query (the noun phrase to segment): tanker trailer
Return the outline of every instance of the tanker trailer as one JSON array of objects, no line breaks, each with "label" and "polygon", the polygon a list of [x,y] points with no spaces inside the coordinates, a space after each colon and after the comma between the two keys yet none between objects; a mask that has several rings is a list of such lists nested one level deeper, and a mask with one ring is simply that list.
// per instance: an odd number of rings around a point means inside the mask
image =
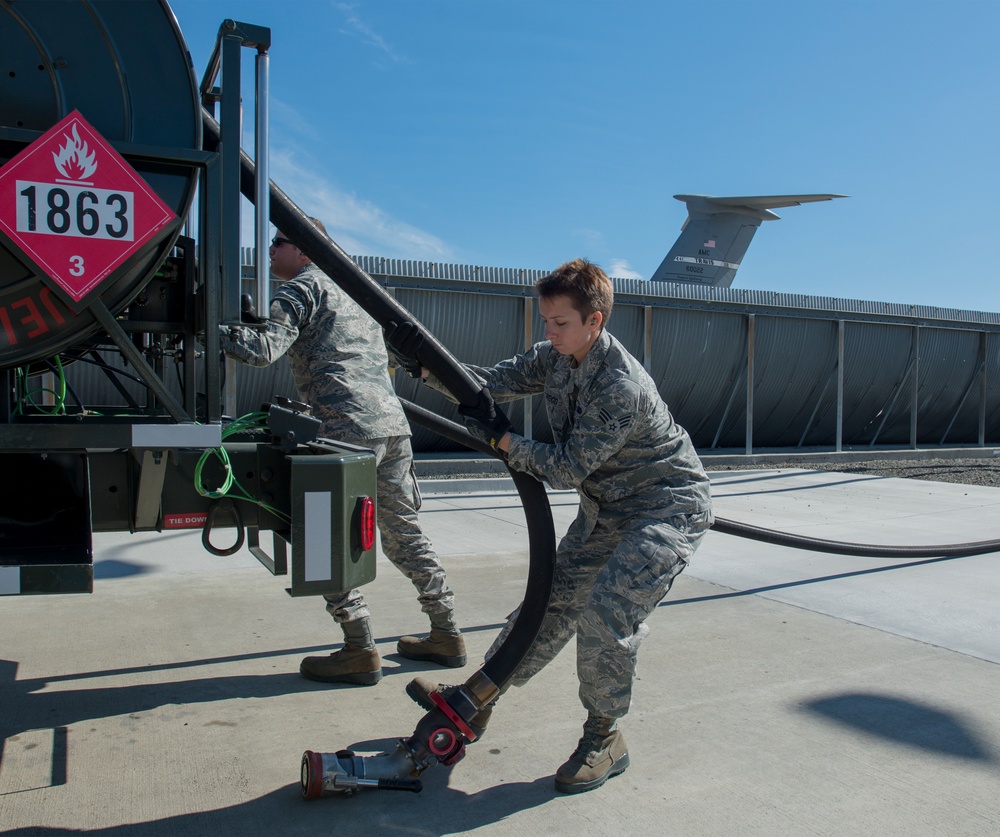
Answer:
[{"label": "tanker trailer", "polygon": [[[176,21],[165,0],[56,0],[42,4],[0,0],[0,171],[0,594],[92,592],[94,531],[148,531],[198,526],[207,550],[223,554],[241,548],[245,531],[252,553],[275,575],[291,571],[291,595],[328,593],[364,584],[375,575],[375,461],[371,451],[316,437],[318,423],[306,405],[279,396],[250,416],[224,417],[218,325],[260,324],[240,286],[240,194],[255,204],[257,252],[261,254],[270,220],[384,328],[404,323],[421,335],[420,358],[465,407],[487,408],[492,397],[410,313],[309,222],[304,213],[266,176],[267,28],[224,20],[209,67],[198,86]],[[510,472],[524,506],[529,530],[529,576],[520,615],[501,647],[470,679],[429,712],[393,752],[360,757],[348,752],[302,754],[300,777],[305,798],[372,787],[420,790],[419,776],[432,762],[455,764],[476,735],[467,722],[499,694],[537,633],[551,588],[555,541],[545,486],[528,475]],[[257,50],[257,156],[253,161],[240,147],[240,50]],[[105,375],[119,397],[113,404],[85,404],[72,387],[73,372],[85,367]],[[409,418],[484,453],[497,454],[457,425],[404,402]],[[211,534],[217,529],[237,529],[234,543],[220,547]],[[270,553],[259,544],[261,530],[274,533]],[[259,310],[267,310],[266,295],[257,290]]]},{"label": "tanker trailer", "polygon": [[[368,583],[375,574],[375,465],[371,451],[317,438],[318,421],[293,399],[277,398],[248,416],[224,417],[218,329],[204,326],[243,320],[239,267],[240,50],[249,47],[266,56],[270,30],[228,21],[221,27],[212,66],[200,87],[171,9],[157,0],[24,3],[0,0],[0,380],[0,594],[92,592],[94,532],[200,528],[206,550],[233,553],[248,539],[251,552],[276,575],[290,571],[292,595],[317,594]],[[220,111],[223,140],[212,152],[202,148],[206,106]],[[94,404],[80,397],[74,380],[98,378],[112,397]],[[272,532],[274,545],[261,546],[260,531]],[[257,221],[266,234],[266,208]]]}]

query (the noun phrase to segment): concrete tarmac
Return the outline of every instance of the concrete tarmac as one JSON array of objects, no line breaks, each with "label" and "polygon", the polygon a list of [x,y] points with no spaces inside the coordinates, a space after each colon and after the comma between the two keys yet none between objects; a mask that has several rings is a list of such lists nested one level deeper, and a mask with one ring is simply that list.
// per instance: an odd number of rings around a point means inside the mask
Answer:
[{"label": "concrete tarmac", "polygon": [[[299,678],[299,659],[334,648],[339,636],[320,599],[287,597],[284,578],[270,576],[246,550],[220,559],[203,551],[198,533],[95,535],[95,591],[92,595],[6,598],[0,601],[0,833],[15,835],[505,835],[995,835],[1000,833],[1000,553],[955,559],[857,558],[770,545],[712,531],[648,624],[631,711],[620,725],[630,746],[631,768],[593,792],[568,797],[554,792],[552,775],[576,744],[582,725],[572,644],[532,682],[503,696],[486,735],[454,766],[427,769],[421,794],[373,790],[305,802],[298,791],[302,751],[376,753],[409,736],[423,712],[405,696],[405,684],[418,673],[454,683],[467,680],[523,593],[528,561],[523,513],[506,480],[468,481],[424,481],[422,521],[448,569],[471,658],[465,669],[444,669],[399,658],[394,647],[399,636],[427,630],[411,585],[381,556],[378,579],[366,587],[386,677],[375,687],[325,686]],[[716,516],[819,538],[898,545],[948,544],[1000,538],[1000,489],[789,469],[713,472]],[[575,495],[554,491],[550,497],[558,535],[576,514]]]}]

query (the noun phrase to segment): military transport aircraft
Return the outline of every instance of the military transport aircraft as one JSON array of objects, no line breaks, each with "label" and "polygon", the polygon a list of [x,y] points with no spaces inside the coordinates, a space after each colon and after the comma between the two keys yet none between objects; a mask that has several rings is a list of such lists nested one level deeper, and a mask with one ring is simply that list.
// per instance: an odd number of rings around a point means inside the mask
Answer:
[{"label": "military transport aircraft", "polygon": [[688,213],[679,237],[649,281],[687,282],[719,287],[730,287],[744,255],[758,227],[764,220],[777,220],[781,218],[770,209],[798,205],[803,203],[829,200],[846,196],[833,194],[727,197],[681,194],[673,196],[687,205]]}]

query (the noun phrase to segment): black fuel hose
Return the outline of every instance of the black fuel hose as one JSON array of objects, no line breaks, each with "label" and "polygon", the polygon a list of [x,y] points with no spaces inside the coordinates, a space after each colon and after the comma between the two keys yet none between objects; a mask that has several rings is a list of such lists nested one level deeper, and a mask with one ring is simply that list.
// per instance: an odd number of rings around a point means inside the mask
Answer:
[{"label": "black fuel hose", "polygon": [[[280,230],[383,328],[408,321],[417,325],[424,339],[420,349],[420,362],[432,372],[462,405],[473,406],[479,403],[481,385],[415,317],[353,261],[334,241],[315,226],[308,217],[272,180],[270,186],[270,220]],[[240,190],[251,203],[256,202],[255,164],[245,151],[241,151]],[[205,150],[216,151],[221,140],[219,124],[207,111],[203,111],[203,139]]]},{"label": "black fuel hose", "polygon": [[[418,326],[425,340],[420,349],[420,360],[462,405],[475,407],[480,401],[482,386],[420,322],[364,271],[337,245],[311,222],[306,214],[271,180],[269,187],[271,222],[281,231],[383,328],[408,321]],[[537,634],[547,607],[554,572],[555,536],[548,496],[542,483],[530,475],[511,471],[525,514],[529,540],[529,572],[526,591],[518,619],[503,643],[481,670],[497,687],[502,687],[513,673]],[[240,191],[252,204],[256,201],[255,164],[246,152],[241,150]],[[221,141],[221,132],[217,121],[203,108],[203,143],[205,151],[216,151]],[[409,414],[414,416],[418,410],[424,419],[451,433],[457,431],[467,437],[464,444],[474,439],[459,426],[411,404]],[[262,254],[258,254],[258,264],[262,263]]]},{"label": "black fuel hose", "polygon": [[821,539],[768,529],[717,517],[711,529],[723,533],[783,546],[821,552],[864,557],[905,559],[939,557],[963,557],[1000,551],[1000,540],[991,540],[958,544],[917,546],[872,545]]},{"label": "black fuel hose", "polygon": [[[1000,539],[956,544],[916,546],[881,545],[864,544],[815,538],[756,526],[728,519],[716,517],[711,528],[718,532],[786,547],[811,551],[863,557],[907,559],[941,557],[964,557],[1000,551]],[[409,419],[445,437],[482,453],[496,457],[496,453],[487,445],[474,438],[458,425],[404,399],[400,399]],[[545,510],[548,516],[548,525],[552,527],[550,506],[546,503]],[[517,473],[508,469],[515,478]]]},{"label": "black fuel hose", "polygon": [[[509,679],[529,648],[537,633],[540,622],[539,614],[543,615],[548,604],[553,579],[555,556],[555,534],[551,508],[542,486],[545,502],[538,502],[537,489],[542,484],[529,475],[508,468],[522,502],[529,534],[530,550],[529,570],[524,597],[518,617],[504,642],[483,666],[481,670],[494,684],[502,685]],[[461,426],[407,400],[400,399],[408,419],[449,439],[486,454],[502,459],[489,446],[472,436]]]}]

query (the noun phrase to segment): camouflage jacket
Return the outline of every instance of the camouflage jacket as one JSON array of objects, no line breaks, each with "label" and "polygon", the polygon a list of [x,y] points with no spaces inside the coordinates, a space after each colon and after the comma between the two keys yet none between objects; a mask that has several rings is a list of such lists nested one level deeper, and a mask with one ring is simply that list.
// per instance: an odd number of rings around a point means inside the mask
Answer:
[{"label": "camouflage jacket", "polygon": [[[633,515],[637,506],[672,514],[711,511],[709,481],[686,430],[676,423],[644,367],[607,331],[603,331],[580,366],[574,367],[572,357],[555,352],[548,341],[536,344],[531,350],[489,368],[469,365],[468,369],[483,381],[498,403],[526,395],[542,392],[555,443],[550,444],[529,440],[512,433],[508,459],[511,468],[532,474],[558,489],[576,489],[580,495],[582,509],[593,521],[600,513],[623,518]],[[432,376],[427,383],[439,390],[441,385]]]},{"label": "camouflage jacket", "polygon": [[346,293],[314,264],[308,264],[292,279],[282,284],[272,297],[266,331],[245,327],[221,328],[221,346],[228,356],[253,366],[267,366],[287,353],[295,383],[301,400],[312,406],[313,414],[323,421],[322,435],[332,439],[342,438],[358,440],[410,435],[410,429],[389,377],[387,352],[381,328]]}]

